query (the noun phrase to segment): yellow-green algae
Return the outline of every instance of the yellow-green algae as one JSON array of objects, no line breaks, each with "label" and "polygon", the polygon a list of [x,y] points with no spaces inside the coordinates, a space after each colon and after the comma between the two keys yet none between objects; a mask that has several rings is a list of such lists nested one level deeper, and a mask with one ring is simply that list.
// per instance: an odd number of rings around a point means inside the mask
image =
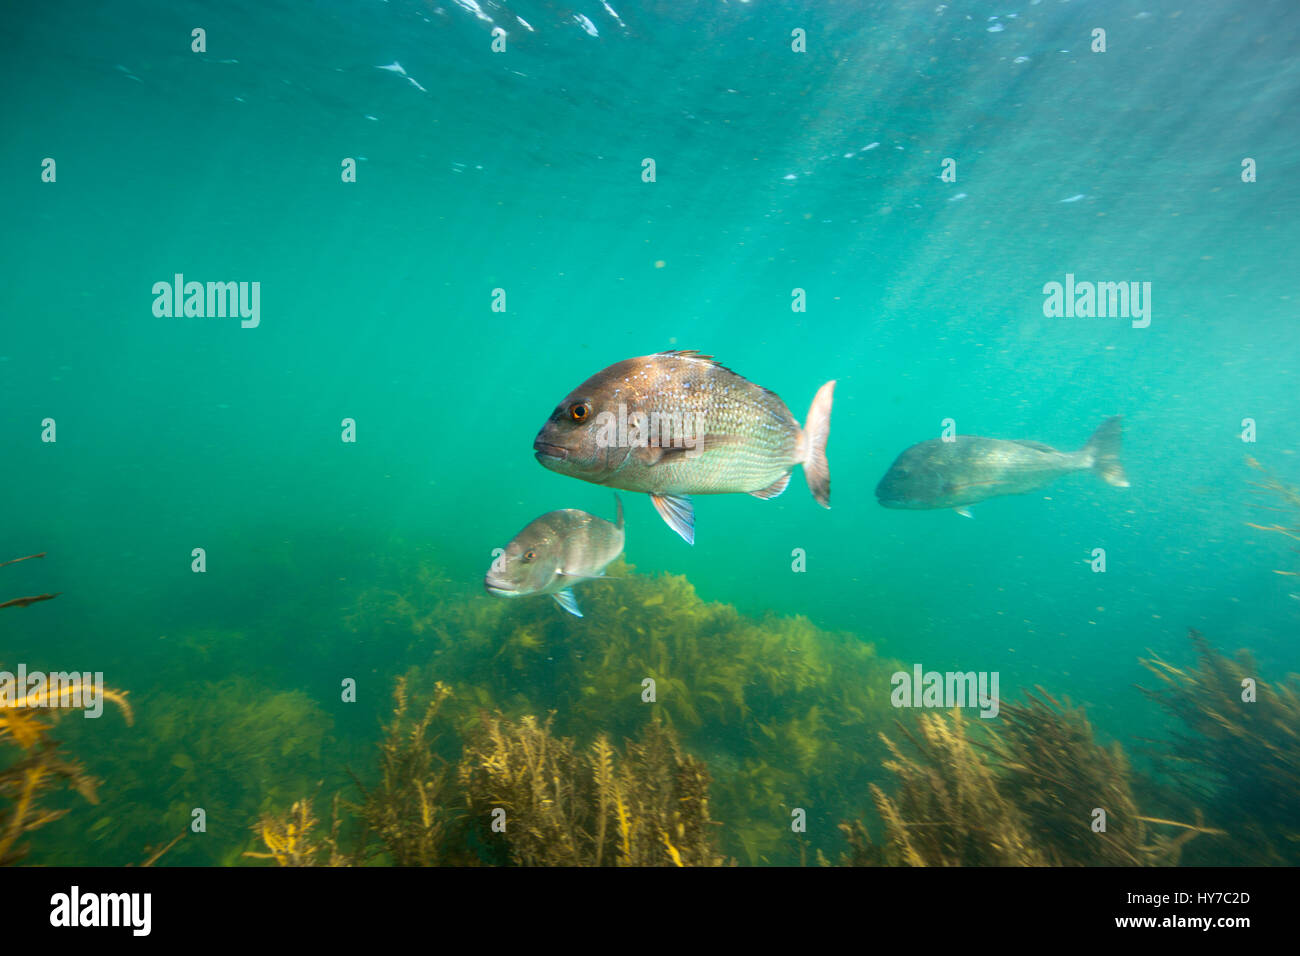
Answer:
[{"label": "yellow-green algae", "polygon": [[[884,750],[876,735],[896,716],[888,701],[889,675],[897,669],[857,635],[824,631],[803,617],[748,617],[730,605],[702,600],[683,575],[641,575],[623,561],[609,568],[610,579],[587,585],[583,595],[584,619],[561,614],[547,600],[497,600],[458,591],[429,567],[413,570],[395,589],[366,591],[347,620],[359,634],[392,627],[411,635],[410,657],[430,661],[410,669],[411,686],[425,691],[440,679],[456,691],[446,710],[461,736],[474,732],[482,711],[497,711],[511,718],[555,712],[555,732],[589,743],[603,733],[613,739],[634,738],[656,716],[677,732],[683,748],[710,763],[717,815],[729,821],[721,836],[725,851],[745,863],[798,862],[809,849],[791,828],[792,810],[806,809],[811,830],[832,839],[836,822],[860,810],[869,780],[878,779]],[[654,681],[655,701],[643,700],[646,678]]]},{"label": "yellow-green algae", "polygon": [[[396,681],[394,711],[379,747],[381,779],[373,785],[358,784],[362,800],[345,804],[335,795],[329,829],[320,824],[310,797],[296,800],[286,813],[265,813],[253,828],[266,848],[245,853],[246,858],[270,860],[281,866],[433,865],[706,866],[725,862],[717,848],[717,824],[710,818],[709,777],[704,763],[682,752],[674,732],[659,718],[652,718],[621,753],[603,734],[584,752],[551,732],[551,720],[525,716],[516,721],[485,713],[466,743],[454,780],[431,753],[431,725],[452,693],[446,685],[436,684],[432,697],[412,713],[404,679]],[[341,805],[352,814],[349,829],[340,815]]]},{"label": "yellow-green algae", "polygon": [[[1156,784],[1136,778],[1118,745],[1101,745],[1082,712],[1040,693],[1004,706],[997,729],[937,712],[896,722],[887,697],[892,666],[854,635],[826,633],[802,618],[749,618],[730,606],[703,601],[680,575],[638,576],[625,564],[611,570],[620,577],[587,588],[584,620],[557,613],[548,601],[497,601],[454,585],[427,563],[357,597],[346,614],[347,630],[417,662],[398,683],[397,703],[378,748],[379,764],[340,757],[325,710],[302,691],[275,690],[252,678],[178,681],[131,698],[143,719],[104,742],[100,727],[66,720],[67,752],[85,755],[106,780],[100,807],[60,805],[60,791],[33,790],[21,817],[44,824],[32,862],[84,862],[89,839],[100,862],[153,862],[188,825],[196,805],[207,811],[208,833],[180,839],[163,863],[268,862],[295,865],[542,863],[687,865],[825,860],[922,865],[1296,862],[1300,708],[1295,679],[1267,684],[1247,656],[1231,662],[1193,633],[1200,663],[1193,671],[1156,658],[1144,662],[1161,682],[1149,695],[1184,725],[1185,734],[1160,748],[1177,771]],[[10,747],[0,750],[0,778],[21,781],[36,736],[13,745],[35,714],[4,716]],[[849,841],[805,840],[788,825],[795,807],[807,809],[811,829],[826,834],[842,820],[871,821],[844,825]],[[89,777],[77,762],[52,749],[51,777],[85,790]],[[1107,810],[1108,830],[1101,839],[1088,825],[1096,805]],[[179,638],[194,649],[219,647],[215,632]],[[1260,699],[1238,707],[1242,680],[1256,678]],[[15,819],[13,788],[0,795],[0,824]],[[329,824],[318,822],[314,805],[322,792],[331,796]],[[502,835],[489,826],[498,807],[516,827]],[[643,700],[645,677],[655,680],[657,700]],[[346,763],[358,772],[355,787],[343,783]]]},{"label": "yellow-green algae", "polygon": [[[66,741],[111,785],[103,789],[99,815],[88,827],[78,814],[60,822],[70,829],[53,831],[42,863],[66,866],[85,861],[87,854],[121,865],[145,860],[147,849],[182,833],[187,834],[162,862],[188,865],[232,864],[257,843],[247,826],[262,811],[279,808],[315,788],[322,777],[332,721],[316,702],[301,691],[275,690],[244,677],[213,681],[194,681],[165,690],[132,695],[138,719],[133,729],[115,735],[110,746],[103,746],[95,721],[71,720],[64,724]],[[191,828],[196,808],[202,809],[206,831],[196,834]],[[346,780],[341,774],[332,782],[341,786]]]}]

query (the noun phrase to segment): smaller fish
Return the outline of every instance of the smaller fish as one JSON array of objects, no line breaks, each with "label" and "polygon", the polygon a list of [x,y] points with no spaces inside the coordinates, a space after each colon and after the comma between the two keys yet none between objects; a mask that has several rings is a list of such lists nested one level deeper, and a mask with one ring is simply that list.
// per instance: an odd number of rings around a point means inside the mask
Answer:
[{"label": "smaller fish", "polygon": [[0,604],[0,608],[11,607],[27,607],[34,603],[52,599],[58,596],[62,592],[56,592],[26,597],[16,598]]},{"label": "smaller fish", "polygon": [[625,539],[623,510],[620,498],[615,494],[617,513],[615,524],[581,510],[569,509],[553,511],[536,518],[521,530],[492,564],[483,582],[488,593],[504,598],[548,593],[562,609],[578,617],[583,617],[571,588],[584,581],[604,577],[604,569],[622,553]]},{"label": "smaller fish", "polygon": [[1080,471],[1091,471],[1114,487],[1129,487],[1121,461],[1121,416],[1113,416],[1101,424],[1081,451],[1061,451],[1040,442],[996,439],[959,435],[952,441],[934,439],[913,445],[900,454],[876,488],[876,496],[883,507],[917,510],[950,507],[970,518],[969,505],[996,496],[1023,493],[1042,487],[1062,475]]}]

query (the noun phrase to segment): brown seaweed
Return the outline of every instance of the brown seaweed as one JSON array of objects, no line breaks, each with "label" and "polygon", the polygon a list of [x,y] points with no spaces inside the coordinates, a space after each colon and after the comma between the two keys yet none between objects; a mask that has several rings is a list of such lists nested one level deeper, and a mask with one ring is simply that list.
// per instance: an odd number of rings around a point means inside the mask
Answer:
[{"label": "brown seaweed", "polygon": [[[1250,483],[1260,497],[1270,502],[1259,506],[1263,509],[1288,515],[1288,523],[1275,522],[1267,525],[1254,522],[1246,522],[1247,526],[1259,530],[1279,534],[1294,541],[1300,541],[1300,487],[1287,483],[1253,457],[1247,456],[1246,461],[1250,467],[1262,473],[1262,481]],[[1300,576],[1300,570],[1288,569],[1274,569],[1275,574],[1286,576]]]},{"label": "brown seaweed", "polygon": [[1286,681],[1270,682],[1263,680],[1251,655],[1243,650],[1232,660],[1218,651],[1195,629],[1188,631],[1198,659],[1195,668],[1179,667],[1154,654],[1140,663],[1159,681],[1156,687],[1138,689],[1180,723],[1182,731],[1154,751],[1167,775],[1180,781],[1184,789],[1194,789],[1212,823],[1231,834],[1233,861],[1242,863],[1295,865],[1300,863],[1300,727],[1300,679],[1293,674]]},{"label": "brown seaweed", "polygon": [[715,824],[709,816],[709,773],[702,762],[682,752],[674,732],[660,719],[651,719],[621,757],[603,733],[585,754],[577,751],[572,739],[555,737],[551,729],[553,715],[542,722],[530,715],[513,722],[498,715],[484,715],[479,731],[467,745],[460,767],[460,782],[479,837],[516,865],[716,866],[725,862],[715,847]]},{"label": "brown seaweed", "polygon": [[261,837],[269,852],[245,851],[244,856],[252,858],[273,859],[281,867],[332,866],[349,866],[355,864],[355,857],[341,851],[339,833],[342,822],[340,811],[340,797],[336,795],[333,802],[332,826],[327,832],[321,832],[314,812],[312,800],[307,797],[296,801],[287,813],[282,815],[266,814],[253,828]]},{"label": "brown seaweed", "polygon": [[[1185,842],[1198,834],[1216,833],[1211,828],[1142,815],[1134,798],[1129,764],[1118,744],[1106,748],[1097,742],[1083,711],[1059,702],[1040,689],[1022,704],[1004,704],[1001,730],[973,729],[959,711],[921,715],[918,735],[902,730],[911,746],[908,751],[882,734],[893,758],[884,764],[900,781],[893,796],[874,784],[870,792],[885,829],[885,845],[875,846],[861,821],[840,825],[850,846],[843,862],[858,865],[902,864],[912,866],[1175,865]],[[1153,829],[1165,825],[1178,831],[1172,835]]]},{"label": "brown seaweed", "polygon": [[446,772],[435,764],[430,728],[443,704],[451,695],[451,689],[438,682],[420,717],[413,719],[408,716],[409,704],[405,679],[398,678],[394,691],[395,709],[379,746],[381,775],[379,784],[369,789],[357,782],[363,796],[359,811],[366,826],[382,843],[392,863],[403,866],[431,866],[441,864],[445,856],[450,816],[444,797]]},{"label": "brown seaweed", "polygon": [[[51,809],[44,805],[43,798],[60,789],[72,789],[92,804],[98,802],[96,789],[100,781],[88,774],[81,763],[65,756],[53,732],[62,714],[61,704],[82,692],[82,681],[77,680],[61,685],[56,691],[48,687],[28,693],[13,705],[0,703],[0,755],[15,748],[19,754],[10,763],[0,765],[0,865],[14,864],[25,856],[27,847],[17,842],[24,836],[64,816],[69,809]],[[124,693],[104,688],[101,695],[120,706],[129,725],[132,721],[132,712]],[[32,598],[20,598],[0,603],[0,608],[21,606],[58,596],[51,594]],[[43,553],[1,562],[0,567],[20,561],[43,557]]]}]

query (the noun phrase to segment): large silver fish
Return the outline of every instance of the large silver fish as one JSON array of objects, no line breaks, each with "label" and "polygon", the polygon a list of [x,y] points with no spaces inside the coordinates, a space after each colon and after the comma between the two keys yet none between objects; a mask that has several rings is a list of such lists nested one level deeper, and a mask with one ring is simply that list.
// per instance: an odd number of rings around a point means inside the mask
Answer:
[{"label": "large silver fish", "polygon": [[891,508],[908,509],[952,508],[969,517],[968,505],[993,497],[1034,491],[1066,473],[1092,471],[1109,484],[1120,488],[1129,486],[1121,461],[1121,415],[1105,420],[1082,449],[1068,453],[1034,441],[1003,440],[959,435],[952,441],[934,439],[916,444],[901,453],[878,485],[875,493],[881,505]]},{"label": "large silver fish", "polygon": [[709,357],[694,351],[671,351],[623,360],[600,371],[573,390],[555,409],[536,437],[534,447],[539,462],[551,470],[598,484],[649,494],[661,517],[690,544],[694,540],[694,516],[689,494],[747,493],[763,499],[778,497],[787,487],[793,467],[802,464],[811,493],[820,504],[829,508],[830,475],[825,451],[829,433],[834,380],[819,388],[802,429],[778,395],[741,377]]},{"label": "large silver fish", "polygon": [[622,553],[625,539],[623,509],[616,493],[616,524],[580,510],[567,509],[550,512],[535,519],[522,529],[494,561],[485,577],[485,588],[490,594],[506,597],[548,594],[565,610],[578,617],[583,617],[572,590],[576,584],[604,576],[604,569]]}]

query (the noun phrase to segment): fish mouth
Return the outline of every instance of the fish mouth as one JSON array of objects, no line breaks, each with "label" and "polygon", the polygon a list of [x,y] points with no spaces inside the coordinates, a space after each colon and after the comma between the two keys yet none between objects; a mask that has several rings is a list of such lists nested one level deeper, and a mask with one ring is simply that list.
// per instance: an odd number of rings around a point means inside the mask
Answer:
[{"label": "fish mouth", "polygon": [[560,446],[550,444],[539,438],[534,441],[535,456],[540,459],[565,460],[568,456],[568,450]]},{"label": "fish mouth", "polygon": [[875,491],[875,495],[879,504],[887,508],[907,508],[910,503],[906,495],[898,492],[886,482],[882,481]]},{"label": "fish mouth", "polygon": [[494,583],[489,579],[484,582],[485,591],[494,596],[509,597],[516,596],[517,592],[507,587]]}]

